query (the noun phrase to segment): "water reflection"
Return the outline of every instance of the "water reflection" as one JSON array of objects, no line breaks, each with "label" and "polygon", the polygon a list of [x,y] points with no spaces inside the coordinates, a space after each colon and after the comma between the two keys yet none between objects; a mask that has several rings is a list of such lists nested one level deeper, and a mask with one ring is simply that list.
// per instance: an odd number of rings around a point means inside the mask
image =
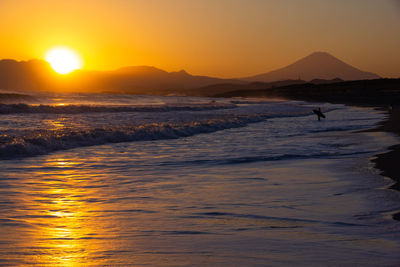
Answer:
[{"label": "water reflection", "polygon": [[90,250],[95,248],[88,247],[83,238],[92,232],[93,225],[88,212],[92,209],[84,199],[86,194],[91,194],[90,190],[83,191],[81,181],[75,179],[77,176],[76,170],[72,167],[78,163],[72,159],[69,160],[56,158],[55,160],[49,159],[34,175],[35,182],[31,184],[31,193],[27,199],[27,204],[35,208],[30,210],[29,220],[29,224],[34,226],[35,229],[31,232],[30,243],[29,247],[35,247],[40,248],[41,254],[36,256],[37,264],[52,264],[56,263],[65,266],[74,266],[82,260],[82,258],[87,258]]},{"label": "water reflection", "polygon": [[[99,223],[103,226],[98,228],[99,222],[94,215],[99,207],[90,200],[97,192],[86,185],[91,181],[87,174],[83,176],[73,167],[80,163],[72,159],[49,158],[40,165],[33,164],[16,171],[8,179],[20,193],[15,192],[11,194],[15,201],[13,207],[9,207],[10,213],[6,214],[2,212],[1,217],[2,227],[0,228],[2,241],[12,245],[6,249],[12,251],[21,251],[26,256],[22,257],[2,250],[0,263],[15,262],[16,259],[24,264],[52,265],[57,264],[61,266],[75,266],[83,263],[83,259],[91,258],[91,253],[104,249],[105,245],[100,242],[93,242],[97,235],[106,236],[100,232],[107,222]],[[13,231],[7,234],[7,229]]]},{"label": "water reflection", "polygon": [[44,120],[44,124],[45,123],[49,125],[49,129],[54,130],[61,130],[66,127],[65,123],[65,119],[63,118],[54,118],[50,119]]},{"label": "water reflection", "polygon": [[[262,161],[227,164],[225,159],[234,153],[231,145],[219,145],[219,149],[212,150],[217,143],[210,140],[226,140],[226,133],[196,136],[196,142],[186,139],[99,146],[61,152],[30,159],[0,162],[0,265],[84,266],[181,265],[232,265],[295,265],[298,261],[320,266],[329,261],[357,265],[367,264],[379,254],[379,259],[387,265],[396,265],[399,243],[390,238],[399,227],[383,219],[366,198],[358,194],[343,192],[359,192],[360,186],[354,173],[343,170],[343,177],[354,177],[354,184],[329,174],[330,164],[339,164],[341,171],[351,160],[286,161],[282,163]],[[369,218],[359,221],[353,214],[368,214]],[[260,127],[260,137],[266,132]],[[211,158],[213,164],[203,164]],[[347,251],[353,251],[350,259]],[[248,132],[242,132],[248,138]]]}]

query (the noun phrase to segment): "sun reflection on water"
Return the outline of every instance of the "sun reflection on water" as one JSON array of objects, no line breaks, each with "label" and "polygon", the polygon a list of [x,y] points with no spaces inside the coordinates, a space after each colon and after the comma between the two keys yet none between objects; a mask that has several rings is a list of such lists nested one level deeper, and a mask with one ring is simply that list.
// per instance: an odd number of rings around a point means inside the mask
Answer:
[{"label": "sun reflection on water", "polygon": [[[74,266],[82,264],[82,259],[89,257],[90,251],[97,251],[96,242],[87,242],[92,234],[101,229],[95,229],[93,218],[89,215],[97,208],[86,201],[87,197],[92,193],[89,188],[83,189],[86,183],[80,179],[76,179],[78,176],[74,167],[79,162],[69,159],[57,158],[46,162],[46,171],[38,173],[38,177],[42,177],[41,181],[35,185],[35,192],[32,199],[28,200],[31,204],[36,206],[29,219],[29,223],[36,226],[29,239],[32,243],[28,246],[39,247],[46,252],[35,256],[35,261],[39,264],[47,265]],[[49,175],[49,169],[53,171]]]}]

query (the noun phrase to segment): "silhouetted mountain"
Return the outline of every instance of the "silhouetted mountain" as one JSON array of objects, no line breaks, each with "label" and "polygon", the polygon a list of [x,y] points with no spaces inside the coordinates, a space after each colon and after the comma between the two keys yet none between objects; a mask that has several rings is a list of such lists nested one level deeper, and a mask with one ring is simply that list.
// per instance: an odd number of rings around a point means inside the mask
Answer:
[{"label": "silhouetted mountain", "polygon": [[308,81],[315,79],[321,79],[330,80],[335,78],[339,78],[343,80],[352,80],[375,79],[381,78],[379,76],[373,73],[362,71],[347,64],[326,52],[316,52],[286,67],[273,71],[246,78],[242,80],[267,82],[292,79],[300,79]]},{"label": "silhouetted mountain", "polygon": [[[66,76],[56,74],[48,62],[40,60],[33,60],[20,62],[13,60],[0,60],[0,90],[20,90],[25,91],[38,90],[51,91],[128,93],[133,94],[173,94],[206,96],[224,93],[230,91],[264,89],[295,84],[304,84],[305,80],[315,84],[321,84],[339,82],[343,80],[372,79],[378,77],[374,74],[361,71],[346,64],[327,53],[317,52],[282,69],[268,73],[247,78],[246,81],[260,81],[248,83],[242,80],[213,78],[213,77],[192,75],[183,70],[176,72],[169,72],[150,66],[142,66],[126,67],[111,71],[94,71],[78,70]],[[304,80],[298,79],[299,75]]]},{"label": "silhouetted mountain", "polygon": [[26,90],[24,91],[37,90],[56,91],[60,90],[64,91],[85,92],[108,92],[125,93],[148,94],[167,94],[205,86],[210,84],[229,83],[243,83],[242,81],[230,79],[222,79],[204,76],[196,76],[188,74],[185,70],[177,72],[168,72],[154,67],[144,66],[126,67],[111,71],[92,71],[78,70],[66,76],[58,75],[53,71],[47,62],[39,60],[33,60],[25,62],[18,62],[14,60],[0,60],[0,89],[7,90]]},{"label": "silhouetted mountain", "polygon": [[46,83],[47,77],[51,73],[53,73],[50,64],[45,61],[37,60],[32,60],[19,62],[14,60],[9,59],[0,60],[0,89],[7,90],[40,90],[47,86]]}]

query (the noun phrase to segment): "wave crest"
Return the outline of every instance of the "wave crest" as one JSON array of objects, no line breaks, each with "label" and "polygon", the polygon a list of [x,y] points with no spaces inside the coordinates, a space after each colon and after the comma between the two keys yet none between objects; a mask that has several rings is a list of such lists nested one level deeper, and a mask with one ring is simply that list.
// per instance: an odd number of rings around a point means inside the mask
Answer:
[{"label": "wave crest", "polygon": [[211,103],[202,103],[194,104],[192,103],[187,105],[183,104],[154,105],[140,106],[106,106],[84,105],[42,105],[14,104],[0,104],[0,114],[29,113],[38,113],[61,114],[75,114],[84,113],[107,112],[156,112],[179,111],[195,111],[212,110],[233,108],[237,105],[226,103],[209,102]]},{"label": "wave crest", "polygon": [[153,123],[132,127],[110,128],[99,128],[79,131],[61,130],[49,130],[33,131],[19,137],[15,137],[4,135],[0,137],[0,159],[11,159],[46,154],[51,152],[79,147],[105,144],[110,143],[171,139],[190,136],[202,133],[208,133],[230,128],[241,127],[253,122],[257,122],[266,118],[263,116],[243,116],[226,119],[215,119],[200,121],[196,121],[189,123]]}]

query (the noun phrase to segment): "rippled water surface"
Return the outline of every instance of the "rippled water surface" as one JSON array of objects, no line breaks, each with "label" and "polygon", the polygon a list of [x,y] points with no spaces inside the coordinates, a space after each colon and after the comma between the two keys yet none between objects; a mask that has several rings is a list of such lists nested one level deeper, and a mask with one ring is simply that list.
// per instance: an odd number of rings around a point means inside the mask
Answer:
[{"label": "rippled water surface", "polygon": [[[384,116],[373,110],[324,105],[328,119],[319,123],[308,111],[311,107],[303,103],[248,104],[242,103],[243,107],[206,110],[179,110],[145,113],[104,113],[105,122],[115,127],[115,117],[128,116],[124,128],[135,122],[158,123],[173,120],[172,127],[182,127],[182,121],[192,125],[185,134],[166,137],[155,134],[150,138],[130,140],[111,144],[103,139],[95,146],[85,143],[72,149],[42,150],[41,156],[12,158],[0,161],[0,264],[19,265],[29,264],[70,266],[133,265],[164,266],[221,266],[312,265],[365,266],[400,265],[400,225],[390,217],[400,207],[398,193],[385,189],[391,182],[378,175],[369,162],[370,157],[396,142],[395,138],[383,133],[355,133],[354,130],[369,128]],[[246,121],[216,127],[223,122],[244,117]],[[80,123],[77,118],[89,121],[85,114],[78,114],[71,122]],[[217,120],[212,123],[195,128],[192,123]],[[9,127],[11,134],[23,136],[22,132]],[[273,114],[267,105],[276,105]],[[86,124],[91,129],[98,127]],[[56,118],[67,118],[70,114]]]}]

